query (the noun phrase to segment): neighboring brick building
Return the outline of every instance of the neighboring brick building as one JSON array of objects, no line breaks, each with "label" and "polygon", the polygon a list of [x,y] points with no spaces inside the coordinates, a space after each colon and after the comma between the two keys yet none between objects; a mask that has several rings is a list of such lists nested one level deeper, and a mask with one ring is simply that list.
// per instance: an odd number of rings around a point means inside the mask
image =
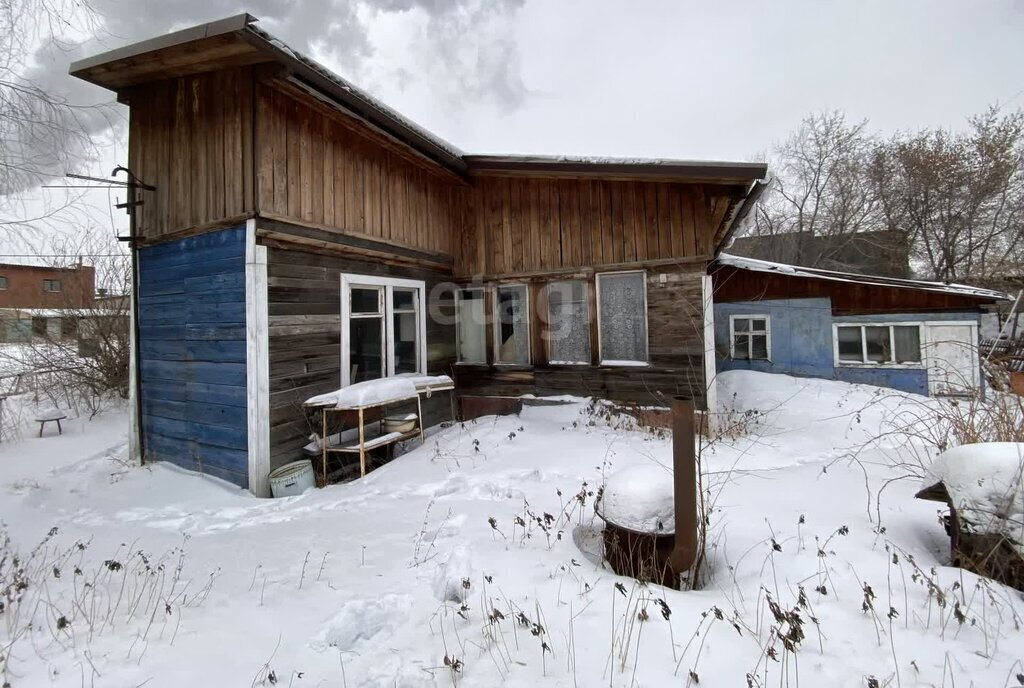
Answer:
[{"label": "neighboring brick building", "polygon": [[95,271],[93,267],[81,265],[69,268],[55,268],[39,266],[0,264],[0,308],[35,309],[94,308],[95,294]]}]

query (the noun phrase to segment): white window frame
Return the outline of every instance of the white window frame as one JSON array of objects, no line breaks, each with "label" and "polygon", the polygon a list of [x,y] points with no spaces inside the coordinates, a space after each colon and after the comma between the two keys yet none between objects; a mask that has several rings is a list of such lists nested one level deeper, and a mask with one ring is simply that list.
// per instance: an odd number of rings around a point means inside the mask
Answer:
[{"label": "white window frame", "polygon": [[[649,353],[650,337],[648,311],[647,276],[646,270],[625,270],[621,271],[608,271],[595,273],[596,309],[596,315],[598,326],[598,348],[600,364],[608,366],[626,366],[647,367],[651,366]],[[643,312],[646,335],[644,345],[644,352],[645,360],[641,361],[623,360],[606,360],[603,352],[601,332],[601,277],[606,276],[624,275],[625,274],[638,274],[642,276],[643,294]]]},{"label": "white window frame", "polygon": [[[495,285],[491,288],[492,310],[491,316],[492,328],[493,364],[497,366],[508,367],[527,367],[532,365],[532,326],[530,290],[526,283],[506,283]],[[527,352],[526,363],[512,362],[503,362],[499,360],[501,344],[500,340],[501,334],[501,322],[498,312],[500,301],[498,297],[498,291],[503,288],[515,288],[522,287],[525,296],[524,307],[525,313]]]},{"label": "white window frame", "polygon": [[[927,331],[925,321],[872,322],[846,321],[833,323],[832,332],[834,363],[835,367],[911,369],[925,369],[925,348]],[[890,350],[895,357],[895,345],[893,327],[917,327],[919,334],[920,361],[914,362],[898,363],[894,361],[882,362],[867,361],[865,327],[889,327]],[[839,327],[861,327],[861,340],[862,358],[861,362],[840,360],[839,351],[838,331]]]},{"label": "white window frame", "polygon": [[488,315],[486,306],[487,294],[487,288],[480,286],[463,287],[459,286],[455,291],[455,299],[456,343],[457,347],[456,356],[456,365],[478,366],[487,364],[487,343],[486,332],[487,322],[483,323],[484,331],[483,339],[485,348],[484,353],[484,360],[478,361],[466,361],[462,360],[461,342],[462,340],[462,313],[461,309],[462,293],[466,291],[471,291],[478,292],[483,296],[484,302],[484,316],[486,320]]},{"label": "white window frame", "polygon": [[350,320],[351,316],[350,291],[352,287],[383,288],[384,298],[382,341],[384,348],[385,364],[384,377],[395,377],[394,352],[394,322],[393,292],[395,288],[418,290],[417,304],[418,370],[414,373],[404,373],[404,375],[425,375],[427,366],[426,325],[426,290],[424,281],[343,273],[341,277],[341,386],[346,387],[351,384],[350,337]]},{"label": "white window frame", "polygon": [[[736,360],[759,361],[764,360],[771,362],[772,356],[771,316],[766,314],[731,314],[729,322],[730,338],[730,358]],[[766,345],[767,357],[754,359],[752,356],[752,340],[748,339],[748,357],[745,359],[736,359],[735,350],[735,339],[736,337],[735,324],[736,319],[765,320],[765,329],[763,334],[766,338]],[[761,332],[751,332],[745,333],[738,333],[741,335],[745,334],[752,335],[761,335]]]},{"label": "white window frame", "polygon": [[549,360],[547,365],[556,366],[584,366],[591,365],[593,348],[594,344],[591,340],[590,323],[594,316],[590,312],[590,285],[587,279],[557,279],[544,284],[547,311],[544,315],[547,326],[545,333],[548,337],[547,345],[549,354],[551,350],[550,333],[551,316],[550,305],[550,294],[554,284],[573,283],[577,282],[583,285],[584,301],[586,311],[588,334],[589,354],[586,361],[573,361]]},{"label": "white window frame", "polygon": [[[61,280],[53,278],[46,278],[42,280],[43,284],[43,291],[46,293],[61,293],[62,287]],[[52,288],[55,284],[56,288]]]}]

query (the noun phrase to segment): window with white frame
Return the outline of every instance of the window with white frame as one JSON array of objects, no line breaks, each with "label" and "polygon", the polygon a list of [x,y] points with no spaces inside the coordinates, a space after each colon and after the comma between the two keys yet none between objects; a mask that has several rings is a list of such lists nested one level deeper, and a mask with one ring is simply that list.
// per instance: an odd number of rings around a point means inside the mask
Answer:
[{"label": "window with white frame", "polygon": [[422,374],[426,373],[425,298],[425,285],[422,281],[343,274],[342,279],[342,385],[401,374]]},{"label": "window with white frame", "polygon": [[466,364],[486,364],[486,304],[485,291],[481,288],[465,288],[458,290],[456,298],[456,319],[458,350],[458,362]]},{"label": "window with white frame", "polygon": [[917,324],[867,324],[842,323],[834,325],[835,359],[837,365],[915,365],[921,363],[921,326]]},{"label": "window with white frame", "polygon": [[590,325],[587,283],[582,280],[552,282],[547,285],[549,362],[556,365],[575,364],[590,364],[591,358]]},{"label": "window with white frame", "polygon": [[607,273],[598,274],[596,279],[597,289],[600,358],[603,365],[647,364],[648,359],[646,285],[646,276],[643,271],[635,272]]},{"label": "window with white frame", "polygon": [[61,284],[60,280],[54,279],[45,279],[42,281],[43,285],[43,291],[51,293],[57,293],[61,291]]},{"label": "window with white frame", "polygon": [[5,276],[0,276],[0,290],[7,290],[7,277]]},{"label": "window with white frame", "polygon": [[495,307],[494,330],[495,363],[502,364],[527,365],[530,361],[529,318],[528,293],[525,285],[502,285],[495,288],[494,309]]},{"label": "window with white frame", "polygon": [[731,358],[738,360],[771,360],[771,344],[770,315],[730,315],[730,324]]}]

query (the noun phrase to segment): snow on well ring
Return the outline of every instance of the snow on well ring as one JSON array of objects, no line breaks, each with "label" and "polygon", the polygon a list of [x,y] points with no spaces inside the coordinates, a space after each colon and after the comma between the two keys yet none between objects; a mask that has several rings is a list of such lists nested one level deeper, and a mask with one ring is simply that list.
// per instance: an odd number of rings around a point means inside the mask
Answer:
[{"label": "snow on well ring", "polygon": [[674,495],[673,474],[670,468],[654,463],[633,466],[617,471],[607,477],[601,499],[595,506],[598,515],[611,525],[645,534],[674,535]]}]

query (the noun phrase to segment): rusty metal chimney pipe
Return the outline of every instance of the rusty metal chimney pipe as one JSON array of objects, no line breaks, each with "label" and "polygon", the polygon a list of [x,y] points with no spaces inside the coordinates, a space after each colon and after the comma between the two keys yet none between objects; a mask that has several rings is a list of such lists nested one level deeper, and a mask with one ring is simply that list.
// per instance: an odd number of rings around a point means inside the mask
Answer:
[{"label": "rusty metal chimney pipe", "polygon": [[675,518],[675,545],[668,561],[678,585],[679,576],[690,571],[697,558],[698,536],[698,526],[695,437],[694,404],[690,397],[674,396],[671,403],[673,442],[673,459]]}]

